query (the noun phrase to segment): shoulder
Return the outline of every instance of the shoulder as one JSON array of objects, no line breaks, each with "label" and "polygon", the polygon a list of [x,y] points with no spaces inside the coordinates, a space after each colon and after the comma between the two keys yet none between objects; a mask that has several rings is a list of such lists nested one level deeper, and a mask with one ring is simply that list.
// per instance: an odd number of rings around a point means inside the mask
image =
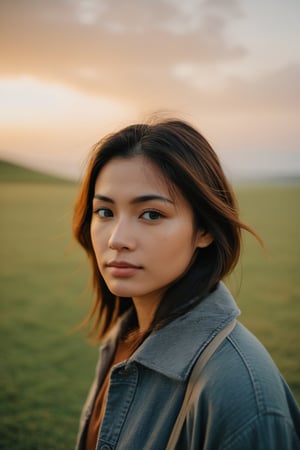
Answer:
[{"label": "shoulder", "polygon": [[[200,375],[197,395],[195,395],[190,415],[191,422],[199,422],[201,414],[202,427],[204,417],[206,433],[214,435],[219,434],[222,429],[223,442],[232,443],[227,448],[248,448],[246,444],[247,440],[257,438],[261,439],[263,435],[282,437],[288,435],[293,442],[299,442],[295,430],[299,425],[299,410],[297,404],[268,352],[258,340],[244,327],[238,323],[236,327],[220,346],[208,362]],[[241,439],[244,435],[245,447],[235,447],[233,443],[234,439]],[[269,446],[264,448],[281,448]]]},{"label": "shoulder", "polygon": [[236,402],[235,409],[240,403],[243,407],[247,403],[247,409],[251,409],[258,414],[273,412],[278,413],[284,409],[286,394],[285,384],[279,371],[268,352],[252,333],[247,330],[243,325],[237,323],[236,327],[224,341],[212,357],[203,371],[203,376],[207,378],[206,388],[211,391],[215,391],[215,395],[222,401],[223,396],[228,397],[227,400],[231,399],[231,404]]}]

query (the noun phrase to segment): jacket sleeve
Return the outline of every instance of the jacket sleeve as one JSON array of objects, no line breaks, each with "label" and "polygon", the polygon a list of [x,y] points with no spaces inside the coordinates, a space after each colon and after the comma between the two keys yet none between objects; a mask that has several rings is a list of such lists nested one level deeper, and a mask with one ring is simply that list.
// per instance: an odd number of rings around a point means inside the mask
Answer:
[{"label": "jacket sleeve", "polygon": [[244,330],[237,328],[210,360],[200,375],[198,384],[186,418],[185,426],[181,437],[188,445],[189,450],[300,450],[300,411],[295,399],[265,350],[260,348],[256,341],[248,339],[245,343],[239,334]]},{"label": "jacket sleeve", "polygon": [[265,414],[256,417],[242,429],[237,432],[225,442],[220,442],[218,448],[224,450],[283,450],[300,450],[300,441],[293,424],[282,415],[270,414]]}]

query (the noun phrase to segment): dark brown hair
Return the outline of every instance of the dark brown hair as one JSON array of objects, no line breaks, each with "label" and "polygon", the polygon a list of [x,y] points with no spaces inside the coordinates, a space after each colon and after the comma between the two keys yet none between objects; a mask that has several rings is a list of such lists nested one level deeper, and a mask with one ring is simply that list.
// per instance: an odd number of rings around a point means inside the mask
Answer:
[{"label": "dark brown hair", "polygon": [[115,157],[130,158],[141,154],[157,166],[171,187],[175,185],[188,201],[193,211],[196,229],[200,228],[210,233],[214,240],[208,247],[197,250],[197,255],[189,271],[166,292],[154,317],[152,328],[161,326],[191,308],[193,304],[215,288],[218,282],[230,273],[238,262],[241,248],[241,229],[246,230],[251,233],[260,241],[259,237],[246,225],[240,221],[236,199],[215,152],[205,138],[189,124],[181,120],[169,119],[154,123],[144,124],[134,124],[106,137],[94,146],[74,210],[73,225],[74,236],[85,250],[90,260],[92,267],[93,284],[96,294],[94,304],[86,320],[94,319],[92,334],[100,340],[124,311],[131,307],[132,299],[117,298],[109,291],[103,278],[100,273],[91,241],[90,228],[92,216],[92,204],[96,179],[104,166]]}]

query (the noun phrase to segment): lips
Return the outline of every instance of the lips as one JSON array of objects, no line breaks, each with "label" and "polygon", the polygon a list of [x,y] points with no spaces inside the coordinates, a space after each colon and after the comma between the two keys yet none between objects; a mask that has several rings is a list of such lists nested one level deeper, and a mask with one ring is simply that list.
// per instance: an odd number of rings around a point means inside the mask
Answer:
[{"label": "lips", "polygon": [[125,261],[112,261],[106,264],[106,266],[107,271],[108,271],[112,277],[117,278],[130,278],[134,276],[143,268],[141,267]]},{"label": "lips", "polygon": [[107,267],[122,268],[126,269],[127,268],[140,269],[141,267],[142,266],[137,266],[128,262],[120,261],[112,261],[107,264]]}]

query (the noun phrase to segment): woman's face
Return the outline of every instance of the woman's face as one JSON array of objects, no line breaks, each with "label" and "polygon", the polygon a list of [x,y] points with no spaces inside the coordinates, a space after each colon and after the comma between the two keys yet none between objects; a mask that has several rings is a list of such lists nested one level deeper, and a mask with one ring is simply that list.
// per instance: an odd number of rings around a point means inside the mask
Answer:
[{"label": "woman's face", "polygon": [[186,271],[197,247],[206,247],[212,240],[210,236],[194,230],[193,214],[190,205],[176,189],[171,195],[167,184],[158,168],[147,159],[141,156],[136,156],[129,159],[115,158],[105,165],[96,180],[93,204],[93,214],[91,224],[91,238],[99,269],[110,291],[117,296],[128,297],[138,300],[149,301],[158,303],[168,287]]}]

